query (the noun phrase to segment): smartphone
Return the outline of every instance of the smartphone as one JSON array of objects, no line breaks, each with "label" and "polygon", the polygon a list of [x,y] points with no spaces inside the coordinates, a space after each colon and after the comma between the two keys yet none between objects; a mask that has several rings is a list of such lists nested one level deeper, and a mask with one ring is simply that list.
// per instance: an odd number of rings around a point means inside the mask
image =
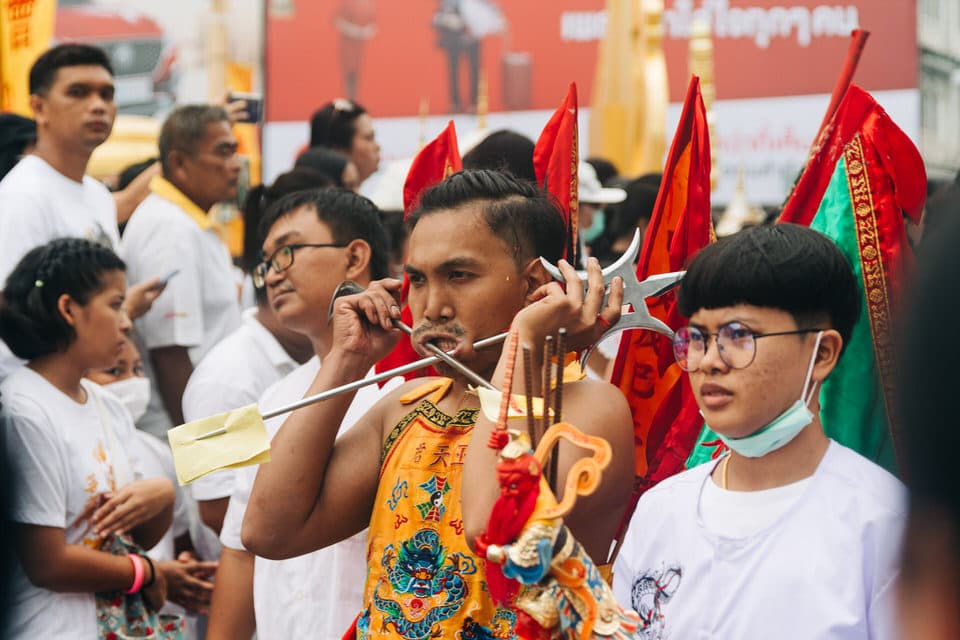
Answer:
[{"label": "smartphone", "polygon": [[242,121],[246,123],[258,123],[262,122],[263,116],[263,98],[261,94],[235,92],[231,92],[228,97],[229,102],[239,101],[243,100],[246,104],[244,110],[240,113],[244,113]]},{"label": "smartphone", "polygon": [[168,283],[170,279],[179,274],[180,270],[178,269],[174,269],[163,277],[158,284],[153,288],[160,289],[165,288]]}]

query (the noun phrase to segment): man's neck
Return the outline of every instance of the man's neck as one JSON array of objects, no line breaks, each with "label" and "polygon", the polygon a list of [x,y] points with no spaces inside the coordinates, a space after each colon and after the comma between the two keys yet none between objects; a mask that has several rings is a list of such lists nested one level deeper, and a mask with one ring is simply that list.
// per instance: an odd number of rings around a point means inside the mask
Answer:
[{"label": "man's neck", "polygon": [[712,476],[718,486],[723,486],[723,475],[727,478],[727,489],[738,491],[758,491],[780,487],[800,481],[813,475],[826,452],[830,441],[823,432],[819,417],[817,414],[815,419],[806,427],[788,444],[759,458],[750,458],[731,451],[729,460],[717,465]]},{"label": "man's neck", "polygon": [[55,146],[52,142],[46,139],[39,139],[35,148],[33,154],[46,162],[57,171],[73,181],[82,183],[92,151],[82,151],[70,150]]}]

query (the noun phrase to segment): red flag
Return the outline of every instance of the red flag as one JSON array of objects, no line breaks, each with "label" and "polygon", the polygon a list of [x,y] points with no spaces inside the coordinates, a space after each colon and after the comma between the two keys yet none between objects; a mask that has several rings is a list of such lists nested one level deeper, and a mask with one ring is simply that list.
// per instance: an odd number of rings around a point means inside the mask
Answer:
[{"label": "red flag", "polygon": [[571,83],[564,101],[555,112],[544,128],[534,148],[533,157],[534,170],[538,181],[542,188],[555,196],[561,207],[567,232],[567,245],[564,252],[564,258],[571,262],[575,262],[577,257],[578,215],[578,190],[577,173],[579,160],[578,153],[578,109],[576,83]]},{"label": "red flag", "polygon": [[[636,475],[638,479],[638,494],[665,478],[684,469],[686,459],[698,436],[702,421],[688,380],[674,361],[671,341],[663,335],[649,331],[631,331],[624,334],[611,381],[620,388],[630,404],[634,422]],[[645,237],[636,273],[640,281],[652,275],[682,270],[699,250],[714,239],[710,207],[710,150],[706,114],[697,77],[693,75],[688,89],[677,130],[668,155],[658,196]],[[652,315],[676,328],[686,323],[677,310],[674,291],[648,303]]]},{"label": "red flag", "polygon": [[443,131],[433,140],[424,146],[413,159],[406,178],[403,191],[404,219],[406,220],[419,204],[419,198],[423,191],[462,169],[462,160],[459,152],[454,122],[451,120]]},{"label": "red flag", "polygon": [[[446,178],[462,169],[462,160],[459,152],[454,122],[451,120],[443,131],[433,140],[422,148],[412,162],[403,188],[404,217],[405,221],[419,204],[421,194],[427,189],[439,183]],[[423,357],[414,350],[409,336],[403,335],[393,351],[375,365],[375,371],[379,373],[414,362]],[[429,367],[404,374],[406,379],[437,375],[436,369]],[[412,314],[408,305],[404,304],[401,313],[401,320],[409,326],[413,325]],[[401,301],[405,302],[409,289],[409,279],[404,275]]]}]

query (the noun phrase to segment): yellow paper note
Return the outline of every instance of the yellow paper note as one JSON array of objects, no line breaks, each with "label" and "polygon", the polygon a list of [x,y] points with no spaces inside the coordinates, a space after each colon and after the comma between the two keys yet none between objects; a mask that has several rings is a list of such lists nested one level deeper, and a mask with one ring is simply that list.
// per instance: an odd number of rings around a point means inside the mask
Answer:
[{"label": "yellow paper note", "polygon": [[[270,458],[270,440],[256,403],[244,407],[184,424],[169,430],[168,435],[179,483],[184,485],[217,470],[235,468],[268,462]],[[205,438],[197,437],[222,432]]]},{"label": "yellow paper note", "polygon": [[[484,416],[491,421],[496,422],[499,418],[502,395],[500,391],[479,387],[477,390]],[[526,395],[512,394],[508,412],[508,419],[521,418],[526,418]],[[534,417],[539,418],[543,416],[543,398],[533,397],[533,411]]]}]

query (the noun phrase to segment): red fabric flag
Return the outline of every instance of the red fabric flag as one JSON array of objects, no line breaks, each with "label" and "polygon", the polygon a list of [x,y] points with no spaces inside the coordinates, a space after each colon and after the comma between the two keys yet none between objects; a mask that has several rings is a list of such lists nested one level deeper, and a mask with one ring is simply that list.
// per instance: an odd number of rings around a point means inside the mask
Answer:
[{"label": "red fabric flag", "polygon": [[[649,331],[631,331],[624,334],[611,381],[621,389],[630,404],[634,423],[637,494],[681,470],[699,433],[702,421],[688,380],[674,361],[671,341],[663,335]],[[688,89],[677,130],[669,151],[658,196],[645,237],[636,273],[640,281],[652,275],[684,269],[699,249],[714,240],[710,207],[710,150],[706,114],[697,77],[693,75]],[[675,329],[686,323],[676,308],[675,292],[670,292],[648,303],[651,314]]]},{"label": "red fabric flag", "polygon": [[[406,220],[419,204],[421,194],[427,189],[439,183],[446,178],[462,169],[462,160],[459,152],[454,122],[451,120],[443,131],[433,140],[422,148],[412,161],[403,189],[404,219]],[[414,362],[423,357],[414,350],[409,336],[403,335],[392,352],[375,365],[375,371],[379,373]],[[419,377],[438,375],[433,366],[404,374],[407,380]],[[401,320],[409,326],[413,324],[412,314],[408,305],[402,304]],[[405,302],[409,289],[409,281],[405,274],[401,294],[401,302]]]},{"label": "red fabric flag", "polygon": [[404,217],[405,221],[419,204],[419,199],[422,192],[462,169],[462,160],[459,152],[454,122],[451,120],[443,131],[433,140],[424,146],[414,158],[408,171],[403,190]]},{"label": "red fabric flag", "polygon": [[535,174],[541,187],[556,197],[561,207],[567,232],[567,245],[564,251],[564,258],[572,263],[576,263],[578,247],[578,188],[577,175],[579,159],[578,142],[578,107],[576,83],[571,83],[564,101],[555,112],[544,128],[534,148],[533,159]]}]

